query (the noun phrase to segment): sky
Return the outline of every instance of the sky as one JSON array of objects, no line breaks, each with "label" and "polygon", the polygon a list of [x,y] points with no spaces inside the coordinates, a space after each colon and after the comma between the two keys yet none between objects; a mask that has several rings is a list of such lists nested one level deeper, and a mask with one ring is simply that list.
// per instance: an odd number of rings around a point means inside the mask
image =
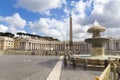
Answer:
[{"label": "sky", "polygon": [[106,29],[106,31],[102,33],[102,35],[107,36],[113,37],[115,38],[119,38],[120,32],[120,10],[119,3],[120,5],[120,0],[0,0],[0,32],[10,32],[16,34],[14,33],[21,32],[35,34],[42,36],[48,36],[59,39],[59,40],[64,41],[69,40],[69,23],[70,13],[72,16],[73,36],[73,40],[76,41],[84,40],[84,39],[92,36],[92,34],[87,33],[88,28],[92,27],[93,24],[96,19],[102,27],[103,25]]}]

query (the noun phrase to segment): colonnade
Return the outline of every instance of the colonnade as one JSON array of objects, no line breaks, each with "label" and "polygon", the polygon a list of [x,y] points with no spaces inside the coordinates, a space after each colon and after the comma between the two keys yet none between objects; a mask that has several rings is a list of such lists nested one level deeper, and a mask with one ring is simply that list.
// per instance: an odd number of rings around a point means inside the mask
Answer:
[{"label": "colonnade", "polygon": [[[60,51],[64,51],[69,50],[69,46],[68,43],[70,42],[60,41],[47,41],[33,40],[27,39],[29,40],[20,40],[19,42],[19,46],[18,44],[17,49],[24,50],[29,50],[27,51],[36,50],[49,50]],[[84,53],[89,53],[91,50],[91,45],[87,44],[84,42],[73,42],[73,49],[75,52]]]},{"label": "colonnade", "polygon": [[[69,47],[68,43],[70,42],[60,41],[43,41],[32,39],[25,40],[27,39],[24,40],[20,40],[19,43],[19,44],[17,48],[17,49],[24,50],[49,50],[62,51],[67,50]],[[73,49],[75,52],[86,53],[90,53],[91,51],[91,45],[84,42],[84,41],[81,41],[77,42],[73,42]],[[105,47],[105,51],[120,51],[120,40],[115,40],[111,39],[106,45]]]},{"label": "colonnade", "polygon": [[117,40],[111,39],[107,44],[105,48],[107,52],[108,51],[120,51],[120,40]]}]

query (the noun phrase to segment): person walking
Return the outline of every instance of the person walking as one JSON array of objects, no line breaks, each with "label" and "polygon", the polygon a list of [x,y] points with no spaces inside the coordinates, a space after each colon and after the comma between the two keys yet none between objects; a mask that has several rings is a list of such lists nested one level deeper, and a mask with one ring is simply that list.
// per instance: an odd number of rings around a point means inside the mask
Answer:
[{"label": "person walking", "polygon": [[74,58],[72,58],[72,63],[73,69],[76,69],[76,62]]},{"label": "person walking", "polygon": [[64,55],[64,67],[67,67],[67,57],[68,56]]},{"label": "person walking", "polygon": [[84,59],[84,65],[83,63],[84,70],[87,70],[87,59]]},{"label": "person walking", "polygon": [[107,59],[105,59],[104,64],[105,69],[107,67],[109,63]]}]

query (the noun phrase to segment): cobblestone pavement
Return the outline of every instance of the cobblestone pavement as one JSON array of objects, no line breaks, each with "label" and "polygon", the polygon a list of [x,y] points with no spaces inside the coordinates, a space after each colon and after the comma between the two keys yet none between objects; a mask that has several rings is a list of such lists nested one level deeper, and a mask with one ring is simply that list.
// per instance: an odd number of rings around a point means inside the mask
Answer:
[{"label": "cobblestone pavement", "polygon": [[60,80],[94,80],[92,79],[96,76],[98,76],[103,72],[99,71],[87,70],[83,70],[83,68],[78,67],[75,69],[73,69],[70,65],[66,67],[63,66],[62,69],[61,73]]},{"label": "cobblestone pavement", "polygon": [[0,56],[0,80],[46,80],[46,79],[48,76],[50,72],[56,63],[59,57],[57,56]]}]

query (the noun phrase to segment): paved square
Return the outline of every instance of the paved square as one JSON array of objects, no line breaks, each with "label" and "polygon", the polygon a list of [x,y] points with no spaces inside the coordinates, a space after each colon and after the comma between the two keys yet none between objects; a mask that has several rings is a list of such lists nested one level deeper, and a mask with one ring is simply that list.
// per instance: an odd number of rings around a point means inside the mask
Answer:
[{"label": "paved square", "polygon": [[[58,64],[60,60],[60,57],[58,56],[30,56],[24,55],[20,56],[19,54],[19,56],[15,55],[11,56],[13,55],[1,55],[0,58],[0,80],[46,80],[52,71],[54,71],[54,68],[59,69],[58,71],[60,71],[60,75],[58,76],[59,78],[57,79],[62,80],[93,80],[94,76],[98,76],[102,73],[101,72],[95,71],[89,71],[91,70],[87,71],[83,70],[83,68],[81,68],[77,67],[74,71],[71,66],[69,66],[66,68],[65,69],[61,63],[59,64],[57,66],[57,62]],[[56,74],[53,74],[54,78],[55,78]],[[61,67],[63,68],[61,69],[60,67]],[[59,68],[57,68],[58,66]]]},{"label": "paved square", "polygon": [[59,57],[57,56],[0,56],[0,80],[46,80],[46,79],[48,76],[50,72],[56,63]]}]

